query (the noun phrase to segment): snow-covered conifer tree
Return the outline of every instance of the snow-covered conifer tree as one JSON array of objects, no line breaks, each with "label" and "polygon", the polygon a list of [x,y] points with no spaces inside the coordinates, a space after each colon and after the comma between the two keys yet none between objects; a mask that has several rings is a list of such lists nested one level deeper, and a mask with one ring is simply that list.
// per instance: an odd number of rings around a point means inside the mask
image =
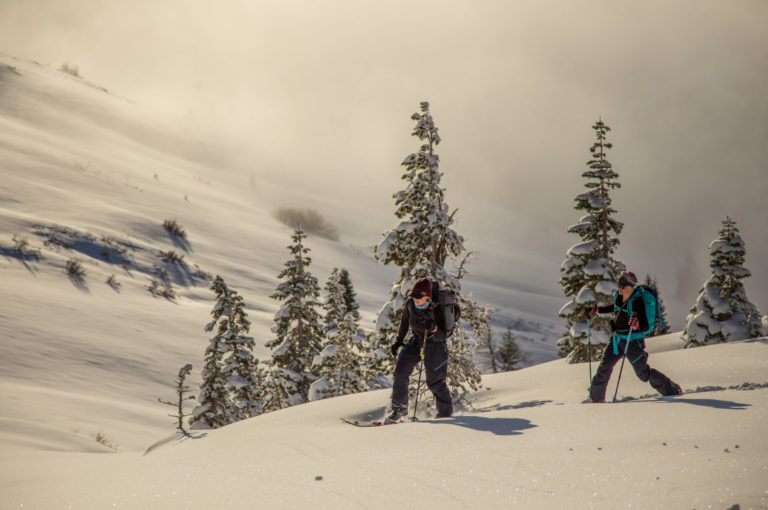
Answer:
[{"label": "snow-covered conifer tree", "polygon": [[657,324],[656,328],[648,335],[651,336],[663,335],[670,332],[670,327],[664,303],[658,288],[658,283],[655,277],[651,277],[650,275],[646,275],[646,278],[644,284],[656,291],[657,295],[660,314],[661,325]]},{"label": "snow-covered conifer tree", "polygon": [[[224,356],[233,349],[226,331],[227,320],[223,320],[225,331],[218,331],[211,339],[205,354],[200,395],[197,400],[199,405],[193,410],[193,416],[190,420],[191,428],[218,428],[233,422],[235,418],[232,414],[233,407],[229,392],[228,384],[229,374],[224,371]],[[211,314],[214,320],[205,326],[205,331],[210,332],[220,317],[225,314],[232,315],[232,305],[226,285],[218,274],[211,287],[218,297]]]},{"label": "snow-covered conifer tree", "polygon": [[317,279],[308,271],[312,259],[306,255],[311,251],[302,244],[307,234],[297,229],[292,236],[293,244],[287,247],[293,258],[285,263],[285,268],[277,277],[282,280],[271,297],[284,302],[275,316],[272,331],[277,336],[265,345],[273,350],[271,364],[284,370],[271,372],[271,382],[283,384],[283,389],[289,396],[289,404],[293,405],[305,402],[309,387],[316,378],[310,369],[315,356],[319,354],[323,338],[319,312],[315,309],[320,306],[318,299],[320,291]]},{"label": "snow-covered conifer tree", "polygon": [[[607,132],[611,130],[601,119],[591,127],[596,131],[596,141],[591,148],[592,159],[587,162],[589,170],[583,173],[587,190],[575,198],[575,209],[586,213],[577,224],[570,227],[567,232],[579,235],[581,241],[568,250],[567,257],[561,266],[561,284],[565,296],[571,298],[559,311],[559,315],[567,321],[568,331],[558,342],[560,356],[569,356],[570,362],[586,361],[588,357],[585,308],[606,305],[612,302],[618,276],[625,268],[624,264],[614,259],[613,255],[618,245],[623,224],[614,218],[616,211],[612,206],[610,191],[620,187],[618,177],[607,157],[607,151],[613,147],[607,140]],[[601,348],[607,344],[611,332],[608,318],[593,316],[590,325],[592,334],[593,356],[597,359],[602,352]]]},{"label": "snow-covered conifer tree", "polygon": [[520,350],[511,327],[508,327],[502,338],[501,344],[499,348],[499,355],[500,361],[499,366],[502,371],[511,371],[516,369],[516,365],[525,360],[525,356]]},{"label": "snow-covered conifer tree", "polygon": [[[391,373],[392,361],[386,350],[394,339],[405,302],[411,287],[416,279],[426,277],[439,284],[440,288],[454,290],[464,318],[469,319],[481,310],[464,302],[465,297],[461,295],[460,279],[451,276],[445,267],[446,262],[457,259],[465,250],[462,237],[453,230],[455,210],[451,212],[445,200],[444,189],[440,187],[439,155],[434,151],[441,140],[427,102],[422,102],[421,112],[411,115],[416,124],[412,134],[422,142],[419,151],[406,157],[401,165],[406,169],[401,178],[407,183],[405,189],[394,194],[396,207],[395,216],[401,221],[397,227],[384,233],[382,242],[376,248],[376,258],[383,264],[394,264],[401,269],[399,280],[393,284],[388,301],[380,311],[376,323],[373,349],[380,349],[372,354],[374,361],[379,360],[378,369]],[[479,373],[472,360],[474,341],[467,333],[461,324],[457,324],[450,349],[451,354],[448,383],[455,398],[460,388],[479,385]]]},{"label": "snow-covered conifer tree", "polygon": [[327,340],[321,353],[314,359],[313,370],[320,378],[311,385],[308,397],[309,401],[365,391],[369,389],[366,366],[367,358],[364,354],[365,336],[359,329],[354,314],[349,312],[338,322],[336,327],[327,333]]},{"label": "snow-covered conifer tree", "polygon": [[[354,301],[349,305],[346,299],[348,289],[342,281],[343,273],[334,267],[325,287],[327,295],[324,305],[325,311],[326,336],[322,352],[314,359],[312,370],[319,378],[310,387],[308,399],[313,400],[368,390],[367,375],[366,337],[359,329],[355,314],[357,307]],[[349,281],[348,272],[345,279]]]},{"label": "snow-covered conifer tree", "polygon": [[245,335],[249,332],[250,324],[245,309],[245,303],[238,293],[228,287],[221,276],[217,275],[210,288],[216,295],[216,302],[211,313],[213,320],[204,327],[207,332],[216,331],[207,350],[199,406],[195,408],[191,422],[199,427],[215,428],[261,413],[261,406],[259,392],[261,371],[253,354],[254,338]]},{"label": "snow-covered conifer tree", "polygon": [[294,373],[290,370],[282,368],[273,364],[269,364],[263,372],[261,379],[262,411],[264,413],[270,412],[285,408],[295,404],[296,402],[292,396],[298,393],[295,381],[298,378],[290,376]]},{"label": "snow-covered conifer tree", "polygon": [[709,245],[711,275],[702,288],[695,304],[687,317],[682,339],[687,347],[759,337],[762,333],[762,317],[756,306],[747,298],[742,280],[752,275],[744,266],[746,249],[735,222],[728,216],[722,223],[718,237]]},{"label": "snow-covered conifer tree", "polygon": [[324,320],[326,333],[332,330],[337,329],[338,325],[343,319],[347,312],[347,306],[344,293],[345,289],[341,281],[341,274],[338,268],[334,268],[325,286],[326,295],[326,299],[323,305],[325,312]]},{"label": "snow-covered conifer tree", "polygon": [[255,344],[253,337],[247,336],[250,326],[243,299],[236,291],[229,288],[221,277],[217,276],[211,288],[217,295],[217,304],[212,312],[213,320],[205,327],[206,331],[217,330],[217,336],[221,337],[230,347],[224,355],[222,373],[227,376],[227,386],[230,391],[232,421],[237,421],[257,415],[261,412],[260,396],[259,392],[261,373],[258,360],[253,355]]},{"label": "snow-covered conifer tree", "polygon": [[347,313],[352,313],[356,321],[360,321],[359,305],[356,300],[356,293],[353,287],[348,270],[341,268],[339,280],[344,288],[344,299]]}]

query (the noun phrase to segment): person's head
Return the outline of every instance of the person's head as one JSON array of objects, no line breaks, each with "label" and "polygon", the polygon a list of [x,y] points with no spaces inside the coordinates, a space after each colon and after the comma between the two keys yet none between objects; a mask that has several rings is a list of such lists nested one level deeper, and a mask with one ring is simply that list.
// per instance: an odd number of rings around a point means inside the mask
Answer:
[{"label": "person's head", "polygon": [[638,282],[636,275],[630,271],[623,271],[619,277],[617,284],[619,292],[625,299],[630,296]]},{"label": "person's head", "polygon": [[423,307],[431,300],[432,290],[432,284],[430,280],[426,278],[421,278],[414,283],[409,296],[414,299],[414,304],[418,307]]}]

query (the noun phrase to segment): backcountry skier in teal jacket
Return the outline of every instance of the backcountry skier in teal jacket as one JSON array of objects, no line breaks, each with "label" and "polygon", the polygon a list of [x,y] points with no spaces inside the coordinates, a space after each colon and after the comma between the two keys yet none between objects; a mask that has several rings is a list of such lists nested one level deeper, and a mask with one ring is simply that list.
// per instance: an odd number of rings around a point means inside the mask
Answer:
[{"label": "backcountry skier in teal jacket", "polygon": [[600,307],[594,307],[586,311],[589,316],[595,313],[616,313],[611,323],[613,334],[611,343],[606,347],[600,364],[591,382],[590,393],[591,401],[597,403],[604,402],[607,387],[613,368],[625,353],[637,376],[642,381],[647,382],[663,396],[679,395],[683,393],[681,387],[659,371],[650,367],[648,363],[648,355],[645,351],[645,338],[653,329],[654,325],[648,323],[649,313],[646,309],[645,301],[641,297],[643,290],[637,284],[637,278],[633,272],[625,271],[619,276],[618,289],[614,295],[614,304]]}]

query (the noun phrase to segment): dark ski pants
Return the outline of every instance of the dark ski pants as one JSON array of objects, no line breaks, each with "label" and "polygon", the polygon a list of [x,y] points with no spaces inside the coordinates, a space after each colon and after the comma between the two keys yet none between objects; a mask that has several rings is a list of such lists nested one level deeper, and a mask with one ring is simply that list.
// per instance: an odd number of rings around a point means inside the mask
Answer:
[{"label": "dark ski pants", "polygon": [[[652,368],[648,364],[648,355],[645,351],[645,340],[630,340],[625,363],[630,363],[638,378],[644,382],[650,382],[651,386],[662,395],[672,395],[676,394],[669,378],[661,372]],[[626,344],[626,340],[621,340],[618,345],[619,354],[614,354],[611,342],[606,348],[600,364],[595,375],[592,380],[590,391],[590,398],[594,401],[604,401],[609,380],[614,367],[622,358]]]},{"label": "dark ski pants", "polygon": [[[426,376],[426,384],[435,397],[438,415],[443,416],[451,416],[453,408],[451,395],[446,383],[448,359],[448,352],[445,340],[438,342],[427,342],[425,349],[424,369]],[[394,379],[392,395],[392,409],[407,413],[408,405],[408,394],[409,378],[420,359],[420,345],[412,341],[404,345],[398,356],[394,373]]]}]

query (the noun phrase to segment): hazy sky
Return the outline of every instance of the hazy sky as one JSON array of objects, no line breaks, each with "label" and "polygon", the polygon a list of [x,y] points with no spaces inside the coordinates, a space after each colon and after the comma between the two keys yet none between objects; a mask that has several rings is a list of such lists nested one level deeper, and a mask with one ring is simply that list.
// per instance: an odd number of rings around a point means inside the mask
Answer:
[{"label": "hazy sky", "polygon": [[443,140],[439,150],[449,205],[459,209],[457,228],[471,248],[491,247],[498,253],[523,247],[554,259],[551,281],[557,287],[558,265],[577,238],[564,231],[581,216],[573,208],[573,198],[584,190],[582,176],[594,137],[591,126],[600,116],[613,130],[609,138],[616,146],[608,155],[624,186],[612,196],[625,227],[617,257],[640,274],[655,273],[675,315],[693,304],[697,289],[709,274],[707,249],[726,214],[736,219],[747,245],[748,295],[768,313],[768,204],[768,1],[728,1],[417,1],[307,0],[253,1],[131,0],[0,0],[0,52],[58,67],[65,61],[78,66],[84,78],[141,104],[182,118],[185,126],[219,139],[229,150],[220,168],[254,183],[253,195],[271,206],[314,207],[339,226],[344,240],[374,245],[384,230],[394,226],[392,193],[402,188],[400,162],[418,147],[410,118],[422,100],[429,100]]}]

